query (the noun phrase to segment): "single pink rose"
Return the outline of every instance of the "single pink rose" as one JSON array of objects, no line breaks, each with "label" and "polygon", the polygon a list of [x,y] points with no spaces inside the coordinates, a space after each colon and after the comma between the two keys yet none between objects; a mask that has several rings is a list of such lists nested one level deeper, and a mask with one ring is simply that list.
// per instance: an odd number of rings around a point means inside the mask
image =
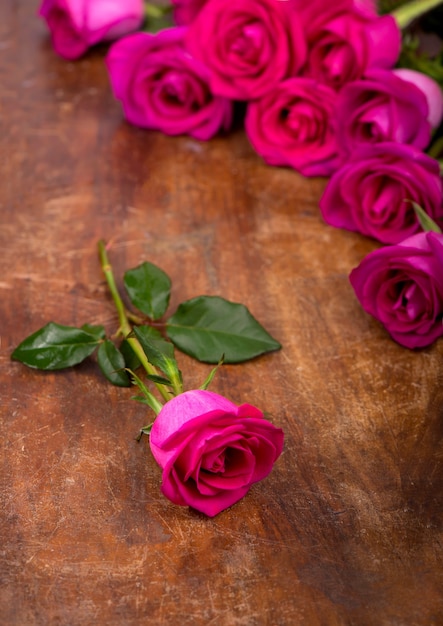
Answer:
[{"label": "single pink rose", "polygon": [[206,64],[210,71],[210,81],[213,92],[235,100],[248,100],[260,97],[268,92],[272,92],[278,83],[285,78],[297,74],[305,60],[306,54],[306,45],[301,23],[296,11],[289,10],[284,1],[276,0],[238,0],[232,3],[225,0],[208,0],[189,28],[186,43],[191,54]]},{"label": "single pink rose", "polygon": [[195,19],[202,8],[208,0],[171,0],[173,8],[174,20],[177,25],[188,25]]},{"label": "single pink rose", "polygon": [[429,112],[428,115],[428,120],[432,128],[437,128],[442,120],[443,116],[443,92],[438,83],[424,73],[404,68],[401,68],[393,70],[394,74],[402,79],[415,85],[423,92],[427,100]]},{"label": "single pink rose", "polygon": [[157,130],[170,135],[187,134],[199,140],[208,140],[218,132],[229,128],[232,120],[232,104],[228,99],[212,95],[209,87],[207,69],[202,63],[192,58],[184,48],[183,44],[186,28],[175,27],[163,30],[154,35],[145,32],[133,34],[122,39],[113,44],[107,56],[106,63],[115,97],[121,101],[126,119],[131,123],[138,126]]},{"label": "single pink rose", "polygon": [[192,390],[175,397],[166,403],[155,420],[150,435],[150,445],[154,458],[163,470],[162,493],[175,504],[189,506],[209,516],[214,516],[244,497],[253,483],[260,481],[269,474],[283,447],[283,431],[267,421],[260,410],[248,404],[238,406],[221,396],[210,391]]},{"label": "single pink rose", "polygon": [[418,233],[396,245],[383,247],[370,253],[350,275],[350,281],[364,310],[382,323],[395,341],[410,349],[428,346],[443,334],[443,235],[434,232]]},{"label": "single pink rose", "polygon": [[305,176],[328,176],[337,168],[337,148],[334,121],[335,114],[336,94],[334,90],[311,79],[298,77],[288,79],[278,84],[272,92],[257,100],[251,101],[248,105],[245,123],[245,130],[252,145],[268,164],[280,166],[291,166]]},{"label": "single pink rose", "polygon": [[362,77],[368,69],[376,67],[387,69],[393,67],[398,58],[401,45],[401,33],[393,17],[389,15],[379,16],[369,11],[366,6],[360,6],[347,2],[329,2],[321,8],[317,2],[306,3],[303,13],[308,47],[307,63],[303,73],[337,90],[341,89],[345,84]]},{"label": "single pink rose", "polygon": [[439,163],[419,150],[405,144],[381,143],[362,146],[353,153],[352,158],[341,167],[330,179],[320,202],[320,207],[323,217],[327,223],[333,226],[359,232],[387,244],[397,243],[422,230],[410,200],[416,201],[434,221],[443,227],[442,186]]},{"label": "single pink rose", "polygon": [[39,10],[39,15],[45,19],[50,31],[54,49],[62,57],[72,60],[80,57],[92,46],[102,41],[109,41],[120,37],[139,28],[144,20],[143,0],[43,0]]},{"label": "single pink rose", "polygon": [[402,79],[391,70],[373,69],[368,71],[363,79],[346,84],[339,94],[337,105],[337,135],[341,154],[346,158],[361,144],[386,142],[390,141],[412,145],[423,151],[429,143],[431,135],[431,126],[428,119],[429,111],[427,100],[422,90],[410,82]]}]

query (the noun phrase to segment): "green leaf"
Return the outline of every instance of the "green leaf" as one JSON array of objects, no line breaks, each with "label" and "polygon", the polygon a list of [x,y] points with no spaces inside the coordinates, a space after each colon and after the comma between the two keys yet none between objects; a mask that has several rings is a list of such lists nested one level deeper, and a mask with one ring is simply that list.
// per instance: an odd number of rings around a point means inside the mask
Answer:
[{"label": "green leaf", "polygon": [[145,435],[149,436],[153,426],[153,421],[152,423],[148,425],[141,428],[139,434],[136,438],[136,441],[140,441],[143,435]]},{"label": "green leaf", "polygon": [[237,363],[251,359],[261,354],[282,348],[280,344],[263,328],[244,305],[232,302],[216,296],[200,296],[185,302],[180,305],[174,315],[167,320],[166,327],[168,336],[179,349],[200,361],[211,363],[217,363],[223,353],[225,363]]},{"label": "green leaf", "polygon": [[395,67],[411,69],[425,74],[434,80],[443,88],[443,54],[440,52],[437,56],[432,57],[420,51],[421,42],[419,37],[407,33],[403,38],[401,52],[399,59]]},{"label": "green leaf", "polygon": [[164,29],[174,26],[174,23],[172,10],[172,6],[168,5],[164,6],[160,6],[146,2],[144,6],[145,12],[145,22],[143,28],[144,31],[154,34]]},{"label": "green leaf", "polygon": [[97,355],[97,361],[102,372],[109,381],[116,386],[125,387],[132,386],[128,375],[124,368],[126,367],[124,356],[110,340],[106,339],[99,347]]},{"label": "green leaf", "polygon": [[150,326],[144,325],[136,326],[138,334],[138,336],[140,342],[142,337],[147,343],[151,344],[155,347],[157,351],[161,353],[165,356],[170,359],[174,359],[174,346],[168,341],[164,339],[162,335],[157,329]]},{"label": "green leaf", "polygon": [[170,380],[164,377],[155,375],[153,374],[147,374],[146,376],[148,380],[149,380],[155,383],[160,384],[167,386],[171,386],[172,384]]},{"label": "green leaf", "polygon": [[224,360],[224,355],[223,355],[216,366],[212,369],[208,376],[200,388],[202,390],[207,390],[213,379],[219,367],[223,364]]},{"label": "green leaf", "polygon": [[135,268],[127,271],[124,275],[124,284],[132,304],[148,316],[152,320],[160,319],[164,314],[168,306],[170,297],[171,282],[168,276],[159,267],[147,262],[145,262]]},{"label": "green leaf", "polygon": [[103,326],[85,324],[81,326],[81,330],[83,330],[88,333],[94,336],[99,340],[104,339],[105,337],[105,331],[103,327]]},{"label": "green leaf", "polygon": [[80,328],[65,326],[50,322],[27,338],[13,351],[11,358],[21,362],[30,367],[45,370],[57,370],[73,366],[81,362],[90,355],[101,341],[99,327],[95,327],[94,333]]},{"label": "green leaf", "polygon": [[169,382],[168,384],[173,388],[175,393],[178,394],[182,392],[182,377],[176,361],[173,355],[174,349],[172,344],[162,339],[152,338],[152,332],[147,330],[146,326],[134,327],[133,332],[136,337],[139,341],[149,361],[155,368],[159,368],[166,376]]},{"label": "green leaf", "polygon": [[163,406],[151,392],[146,386],[140,378],[131,370],[127,370],[131,376],[134,384],[138,386],[139,390],[142,392],[143,396],[133,396],[132,399],[146,404],[158,415],[161,410]]},{"label": "green leaf", "polygon": [[137,356],[126,339],[125,339],[120,343],[119,349],[124,358],[125,363],[125,367],[129,369],[134,371],[140,367],[140,362]]},{"label": "green leaf", "polygon": [[421,226],[426,233],[430,231],[440,233],[442,232],[440,228],[424,210],[422,207],[415,202],[411,200],[411,204],[412,204],[418,220]]}]

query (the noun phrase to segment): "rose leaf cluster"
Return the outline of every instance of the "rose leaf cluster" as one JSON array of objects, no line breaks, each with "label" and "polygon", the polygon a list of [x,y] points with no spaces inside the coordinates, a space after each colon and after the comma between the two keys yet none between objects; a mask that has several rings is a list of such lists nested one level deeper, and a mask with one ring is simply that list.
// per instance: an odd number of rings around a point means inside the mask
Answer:
[{"label": "rose leaf cluster", "polygon": [[[164,324],[162,335],[157,328],[169,305],[171,284],[169,277],[158,266],[145,262],[124,274],[124,287],[132,305],[147,316],[146,324],[142,324],[139,316],[127,310],[119,293],[105,243],[101,240],[98,245],[101,266],[119,317],[119,331],[108,338],[104,326],[83,325],[80,329],[51,322],[22,341],[11,354],[12,359],[39,370],[59,370],[77,365],[96,352],[98,365],[107,379],[116,386],[125,387],[136,385],[142,394],[132,398],[150,407],[157,417],[154,422],[142,428],[139,435],[148,434],[153,455],[163,471],[162,491],[173,503],[189,506],[209,516],[213,516],[235,503],[246,495],[252,485],[268,475],[283,449],[283,431],[267,421],[260,409],[248,404],[236,405],[222,396],[206,390],[223,361],[238,362],[281,347],[242,305],[219,298],[202,296],[183,303]],[[174,344],[199,360],[217,363],[199,389],[184,391],[183,377],[174,354]],[[155,386],[162,399],[153,394],[148,384]],[[138,375],[137,370],[144,370],[146,382]],[[118,347],[113,340],[119,335],[122,340]]]}]

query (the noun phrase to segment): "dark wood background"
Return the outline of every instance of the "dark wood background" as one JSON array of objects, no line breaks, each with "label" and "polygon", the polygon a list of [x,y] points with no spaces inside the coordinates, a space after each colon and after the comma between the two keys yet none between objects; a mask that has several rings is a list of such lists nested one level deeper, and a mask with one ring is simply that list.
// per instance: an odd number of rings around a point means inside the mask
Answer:
[{"label": "dark wood background", "polygon": [[[349,271],[377,244],[363,237],[324,225],[317,206],[325,180],[306,180],[291,170],[266,167],[248,144],[241,129],[205,144],[127,126],[111,94],[101,48],[75,63],[60,60],[52,51],[44,25],[36,16],[37,0],[2,0],[0,5],[1,147],[0,173],[1,467],[0,625],[191,625],[232,626],[443,625],[442,512],[442,402],[443,342],[415,353],[400,347],[360,308],[348,281]],[[120,285],[123,271],[147,259],[163,268],[173,279],[172,313],[179,301],[201,294],[221,295],[244,304],[283,345],[283,350],[242,365],[223,367],[211,388],[237,402],[250,402],[267,411],[286,434],[285,451],[271,474],[238,504],[212,519],[170,503],[159,492],[161,473],[150,455],[147,440],[137,444],[134,438],[148,419],[143,407],[129,399],[134,390],[114,388],[103,380],[93,359],[65,373],[41,373],[10,361],[10,352],[26,336],[50,320],[65,324],[102,323],[112,332],[118,323],[98,263],[96,246],[99,237],[113,242],[111,256]],[[209,368],[179,354],[188,389],[201,384]]]}]

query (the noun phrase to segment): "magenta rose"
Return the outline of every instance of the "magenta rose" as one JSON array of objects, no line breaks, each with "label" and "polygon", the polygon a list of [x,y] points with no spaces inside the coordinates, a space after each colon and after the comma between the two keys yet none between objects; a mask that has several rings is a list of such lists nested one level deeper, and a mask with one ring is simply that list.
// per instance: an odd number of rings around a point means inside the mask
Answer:
[{"label": "magenta rose", "polygon": [[430,344],[443,334],[443,235],[434,232],[418,233],[396,245],[381,248],[369,254],[350,274],[350,281],[364,310],[382,323],[395,341],[409,349],[425,347]]},{"label": "magenta rose", "polygon": [[387,244],[398,243],[421,230],[411,200],[419,204],[433,220],[443,227],[442,186],[439,163],[419,150],[405,144],[381,143],[362,146],[353,153],[352,159],[345,163],[330,179],[320,202],[320,207],[323,217],[327,223],[333,226],[359,232]]},{"label": "magenta rose", "polygon": [[189,25],[196,17],[202,8],[208,0],[172,0],[173,11],[174,15],[174,20],[177,25]]},{"label": "magenta rose", "polygon": [[253,483],[260,481],[269,474],[283,447],[283,431],[267,421],[260,410],[248,404],[238,406],[221,396],[210,391],[192,390],[176,396],[166,403],[155,420],[150,435],[150,445],[154,458],[163,470],[162,493],[175,504],[189,506],[209,516],[214,516],[244,497]]},{"label": "magenta rose", "polygon": [[362,77],[369,68],[391,68],[398,59],[401,43],[401,33],[393,17],[389,15],[379,16],[363,7],[357,7],[353,2],[328,2],[320,8],[318,2],[307,2],[303,10],[308,48],[307,62],[304,73],[338,90],[347,83]]},{"label": "magenta rose", "polygon": [[46,21],[51,33],[52,43],[57,53],[67,59],[73,60],[83,55],[88,48],[100,42],[116,39],[140,27],[144,18],[143,0],[43,0],[40,6],[39,13]]},{"label": "magenta rose", "polygon": [[207,140],[221,130],[229,129],[232,119],[232,104],[228,99],[212,95],[209,87],[206,67],[200,62],[190,56],[183,46],[183,42],[186,29],[177,27],[163,30],[154,35],[145,32],[133,34],[114,43],[107,56],[106,63],[115,97],[121,101],[126,119],[134,125],[161,131],[169,135],[186,134],[200,140]]},{"label": "magenta rose", "polygon": [[306,58],[306,45],[301,23],[296,11],[289,10],[286,2],[278,0],[238,0],[234,3],[223,0],[208,0],[189,28],[186,43],[191,54],[209,66],[211,85],[213,92],[235,100],[248,100],[260,97],[266,93],[271,92],[280,81],[287,77],[295,75],[300,69]]},{"label": "magenta rose", "polygon": [[402,79],[391,70],[371,69],[364,78],[347,84],[341,90],[337,104],[337,133],[341,153],[346,157],[361,144],[385,142],[389,141],[413,145],[419,149],[427,148],[431,135],[431,125],[429,119],[429,108],[426,96],[420,88],[410,82]]},{"label": "magenta rose", "polygon": [[428,105],[428,120],[432,128],[437,128],[442,120],[443,116],[443,92],[439,84],[429,76],[421,72],[404,68],[399,68],[392,71],[396,76],[417,86],[425,95]]},{"label": "magenta rose", "polygon": [[246,133],[253,147],[269,165],[290,166],[306,176],[329,176],[337,167],[337,148],[334,121],[335,117],[336,94],[334,90],[311,79],[298,77],[288,79],[278,84],[273,91],[262,98],[249,102],[245,122]]}]

